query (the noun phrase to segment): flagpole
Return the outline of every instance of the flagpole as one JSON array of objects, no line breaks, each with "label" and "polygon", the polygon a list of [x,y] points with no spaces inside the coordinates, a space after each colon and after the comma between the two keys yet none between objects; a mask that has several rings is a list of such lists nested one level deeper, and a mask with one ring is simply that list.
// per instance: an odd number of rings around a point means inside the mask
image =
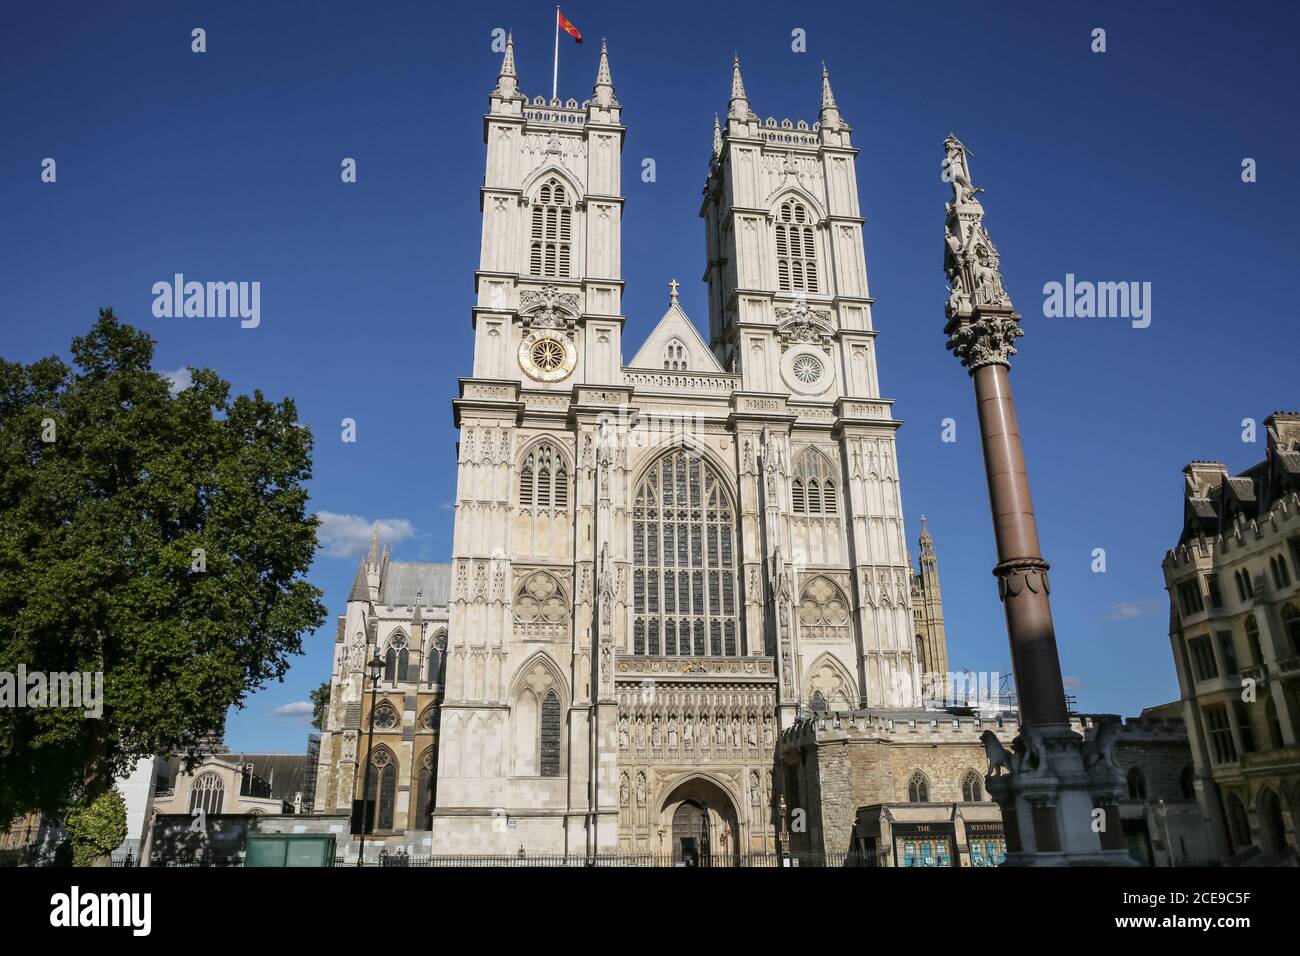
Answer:
[{"label": "flagpole", "polygon": [[556,99],[558,95],[558,44],[560,8],[557,4],[556,10],[555,25],[555,40],[553,70],[553,81],[552,100]]}]

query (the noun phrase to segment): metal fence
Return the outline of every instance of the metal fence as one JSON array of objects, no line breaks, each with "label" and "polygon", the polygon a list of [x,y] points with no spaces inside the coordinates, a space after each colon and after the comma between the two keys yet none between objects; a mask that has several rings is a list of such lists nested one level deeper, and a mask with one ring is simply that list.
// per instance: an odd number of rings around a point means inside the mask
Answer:
[{"label": "metal fence", "polygon": [[[669,868],[710,868],[714,869],[804,867],[820,868],[877,867],[888,865],[885,853],[840,853],[836,854],[755,852],[736,855],[718,855],[686,860],[670,854],[624,854],[587,856],[582,854],[457,854],[416,856],[400,851],[391,854],[385,850],[375,859],[367,860],[363,865],[369,867],[474,867],[479,868],[544,867]],[[356,860],[336,855],[335,866],[357,866]]]}]

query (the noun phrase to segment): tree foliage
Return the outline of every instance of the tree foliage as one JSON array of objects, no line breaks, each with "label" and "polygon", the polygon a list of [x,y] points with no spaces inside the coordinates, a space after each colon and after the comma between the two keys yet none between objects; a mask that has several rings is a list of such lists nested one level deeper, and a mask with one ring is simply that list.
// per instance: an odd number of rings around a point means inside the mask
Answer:
[{"label": "tree foliage", "polygon": [[125,801],[116,789],[111,788],[81,801],[68,815],[65,821],[65,829],[72,845],[72,862],[74,866],[90,866],[122,844],[127,834],[127,811]]},{"label": "tree foliage", "polygon": [[259,391],[231,398],[229,385],[210,370],[192,370],[192,385],[174,394],[167,378],[151,369],[153,339],[103,310],[91,331],[71,343],[75,369],[53,356],[26,365],[0,360],[0,671],[104,672],[103,718],[87,719],[79,708],[0,708],[0,823],[31,808],[55,813],[104,791],[140,757],[183,750],[193,740],[221,732],[227,710],[269,680],[284,678],[290,656],[301,653],[301,636],[324,622],[321,592],[303,579],[316,548],[315,519],[307,511],[312,433],[297,423],[293,401],[270,402]]},{"label": "tree foliage", "polygon": [[313,715],[312,726],[319,731],[323,730],[331,693],[331,681],[323,681],[321,685],[310,693],[310,698],[313,705]]}]

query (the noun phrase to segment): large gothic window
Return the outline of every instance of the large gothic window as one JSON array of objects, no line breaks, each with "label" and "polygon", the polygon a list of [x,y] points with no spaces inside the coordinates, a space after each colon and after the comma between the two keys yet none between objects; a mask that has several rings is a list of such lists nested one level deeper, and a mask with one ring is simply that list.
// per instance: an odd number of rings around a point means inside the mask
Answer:
[{"label": "large gothic window", "polygon": [[375,818],[374,829],[381,831],[393,830],[394,824],[394,810],[397,785],[397,773],[396,764],[390,751],[385,748],[379,748],[374,751],[370,761],[371,766],[366,797],[375,807]]},{"label": "large gothic window", "polygon": [[638,655],[729,656],[738,655],[734,541],[734,513],[718,473],[698,455],[679,449],[660,458],[643,479],[635,497],[633,535],[633,652]]},{"label": "large gothic window", "polygon": [[196,779],[191,790],[189,809],[192,815],[195,809],[200,809],[206,814],[220,814],[223,806],[224,792],[224,782],[219,774],[212,772],[204,772]]},{"label": "large gothic window", "polygon": [[819,292],[818,271],[813,220],[808,208],[799,201],[791,199],[786,201],[779,207],[776,225],[776,246],[779,288],[785,292]]},{"label": "large gothic window", "polygon": [[569,278],[572,234],[572,211],[565,185],[557,178],[549,178],[542,184],[531,207],[530,260],[530,274],[539,277]]},{"label": "large gothic window", "polygon": [[798,615],[801,638],[817,641],[842,640],[849,638],[849,607],[843,592],[837,585],[824,576],[819,575],[811,580],[803,589]]},{"label": "large gothic window", "polygon": [[521,466],[519,488],[520,508],[545,511],[566,509],[568,505],[568,478],[564,456],[550,443],[542,443],[528,452]]}]

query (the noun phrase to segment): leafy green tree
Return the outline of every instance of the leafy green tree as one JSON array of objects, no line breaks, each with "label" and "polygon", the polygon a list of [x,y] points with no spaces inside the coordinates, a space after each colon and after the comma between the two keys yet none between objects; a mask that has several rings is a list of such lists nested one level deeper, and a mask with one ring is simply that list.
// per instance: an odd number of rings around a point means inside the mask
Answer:
[{"label": "leafy green tree", "polygon": [[151,369],[154,340],[103,310],[91,331],[71,343],[75,370],[53,356],[26,365],[0,360],[0,671],[103,672],[103,716],[95,720],[72,708],[0,708],[0,823],[34,808],[55,814],[98,797],[141,756],[184,751],[190,742],[221,731],[227,711],[271,679],[283,680],[291,656],[302,652],[302,635],[322,625],[321,592],[303,579],[316,549],[316,520],[307,510],[312,435],[298,423],[293,401],[270,402],[260,392],[231,398],[229,385],[210,370],[192,370],[192,385],[173,394],[167,378]]},{"label": "leafy green tree", "polygon": [[323,681],[321,685],[310,693],[310,698],[313,705],[313,715],[312,726],[317,730],[323,730],[324,722],[330,698],[331,686],[330,681]]},{"label": "leafy green tree", "polygon": [[74,807],[65,819],[65,829],[69,835],[72,847],[72,865],[77,866],[91,866],[101,858],[109,854],[127,838],[127,813],[125,801],[116,789],[110,788],[93,797],[89,797]]}]

